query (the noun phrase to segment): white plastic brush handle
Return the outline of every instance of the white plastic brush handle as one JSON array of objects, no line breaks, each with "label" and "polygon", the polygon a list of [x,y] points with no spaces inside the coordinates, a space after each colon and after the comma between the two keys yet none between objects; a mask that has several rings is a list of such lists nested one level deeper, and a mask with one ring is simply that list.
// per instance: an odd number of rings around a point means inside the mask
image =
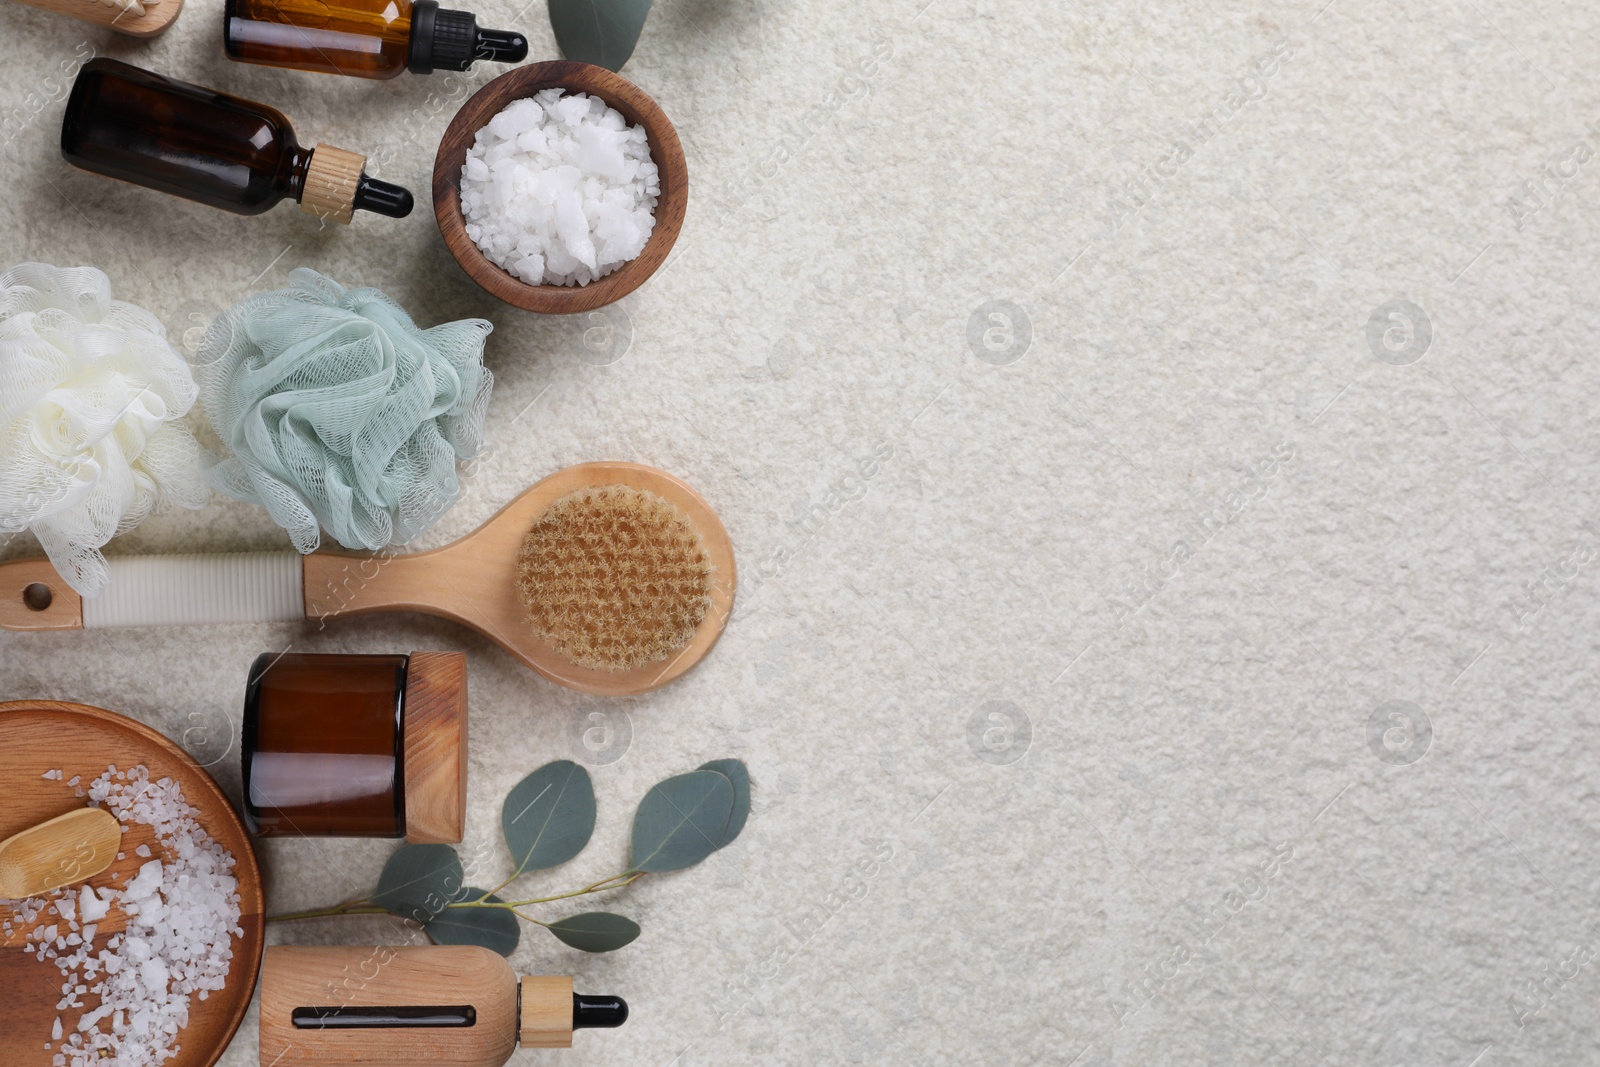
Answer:
[{"label": "white plastic brush handle", "polygon": [[292,551],[230,554],[191,554],[115,557],[108,558],[109,584],[99,597],[82,601],[82,620],[84,629],[134,626],[219,624],[303,620],[305,616],[301,555]]}]

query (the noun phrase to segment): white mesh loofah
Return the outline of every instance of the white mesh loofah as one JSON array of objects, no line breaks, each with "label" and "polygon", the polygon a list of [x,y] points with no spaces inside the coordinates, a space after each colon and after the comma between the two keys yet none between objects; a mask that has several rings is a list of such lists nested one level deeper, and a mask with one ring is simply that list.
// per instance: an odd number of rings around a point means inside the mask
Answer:
[{"label": "white mesh loofah", "polygon": [[460,492],[455,463],[478,453],[493,377],[482,365],[483,345],[493,324],[476,318],[420,330],[400,307],[375,288],[348,289],[304,267],[290,273],[293,288],[250,297],[231,308],[208,328],[196,363],[205,409],[232,454],[210,470],[211,482],[225,494],[264,505],[304,554],[319,547],[319,525],[346,548],[374,551],[415,537],[440,517]]},{"label": "white mesh loofah", "polygon": [[0,531],[33,530],[58,572],[81,596],[93,598],[105,588],[109,576],[99,548],[152,513],[172,507],[201,508],[209,494],[200,469],[197,443],[179,420],[193,405],[197,390],[188,365],[167,344],[163,325],[147,310],[111,298],[108,276],[95,268],[62,268],[27,262],[0,275]]}]

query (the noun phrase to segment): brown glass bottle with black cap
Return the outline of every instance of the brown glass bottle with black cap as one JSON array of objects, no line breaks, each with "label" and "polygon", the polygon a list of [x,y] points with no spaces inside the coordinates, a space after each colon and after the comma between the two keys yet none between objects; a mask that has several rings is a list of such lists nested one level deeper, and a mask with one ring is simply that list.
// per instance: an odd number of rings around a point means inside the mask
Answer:
[{"label": "brown glass bottle with black cap", "polygon": [[179,81],[108,58],[96,58],[80,69],[67,103],[60,140],[63,159],[79,168],[244,215],[261,214],[288,197],[310,214],[347,224],[356,208],[402,219],[413,209],[413,195],[406,189],[365,175],[365,156],[321,143],[311,149],[298,144],[288,118],[271,107]]},{"label": "brown glass bottle with black cap", "polygon": [[229,58],[243,62],[367,78],[388,79],[407,71],[424,75],[436,70],[465,71],[477,60],[519,63],[528,56],[528,39],[518,32],[478,28],[473,13],[441,8],[436,0],[226,0],[224,8],[224,49]]}]

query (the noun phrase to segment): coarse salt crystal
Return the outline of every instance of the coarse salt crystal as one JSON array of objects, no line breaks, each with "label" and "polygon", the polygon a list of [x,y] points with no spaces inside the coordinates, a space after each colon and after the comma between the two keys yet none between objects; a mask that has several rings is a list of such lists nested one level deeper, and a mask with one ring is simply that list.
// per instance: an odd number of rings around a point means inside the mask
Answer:
[{"label": "coarse salt crystal", "polygon": [[[121,891],[109,885],[97,893],[86,885],[42,899],[11,903],[11,916],[30,924],[49,909],[80,931],[61,935],[60,923],[33,929],[25,937],[38,960],[52,959],[64,979],[56,1011],[79,1011],[70,1026],[59,1016],[52,1025],[53,1040],[61,1043],[52,1063],[59,1067],[160,1067],[179,1052],[178,1036],[190,1018],[190,997],[223,989],[232,960],[232,937],[242,936],[233,856],[207,835],[177,784],[167,777],[152,782],[143,766],[121,773],[113,767],[89,786],[89,794],[118,818],[125,833],[131,823],[149,826],[165,855],[147,861]],[[95,949],[95,926],[116,904],[127,914],[127,930]],[[85,1008],[84,996],[99,998],[93,1010]]]},{"label": "coarse salt crystal", "polygon": [[509,104],[477,132],[462,169],[460,196],[467,235],[492,262],[529,284],[582,285],[608,274],[640,255],[655,226],[654,211],[661,186],[643,126],[628,126],[621,114],[596,98],[551,88]]}]

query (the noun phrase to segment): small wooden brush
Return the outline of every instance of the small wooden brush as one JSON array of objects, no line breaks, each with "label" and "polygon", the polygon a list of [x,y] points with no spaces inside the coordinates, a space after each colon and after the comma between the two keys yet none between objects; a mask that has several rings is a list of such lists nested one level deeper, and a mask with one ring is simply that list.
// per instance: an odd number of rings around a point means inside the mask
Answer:
[{"label": "small wooden brush", "polygon": [[552,503],[534,524],[523,543],[517,570],[517,588],[532,628],[576,665],[607,672],[638,668],[668,659],[688,645],[710,609],[711,562],[698,534],[682,510],[656,494],[624,485],[580,489]]}]

